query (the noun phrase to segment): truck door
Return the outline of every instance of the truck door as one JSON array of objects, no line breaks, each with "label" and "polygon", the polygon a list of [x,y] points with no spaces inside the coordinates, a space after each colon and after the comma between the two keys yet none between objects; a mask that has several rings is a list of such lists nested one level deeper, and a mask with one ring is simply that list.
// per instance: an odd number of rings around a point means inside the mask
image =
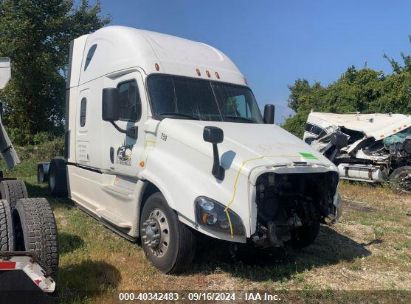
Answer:
[{"label": "truck door", "polygon": [[103,122],[103,129],[105,141],[103,155],[104,155],[110,171],[114,174],[128,176],[136,176],[140,170],[139,162],[144,148],[145,134],[143,128],[143,123],[147,114],[143,101],[146,101],[145,91],[141,74],[136,71],[119,77],[112,83],[111,87],[117,87],[119,94],[119,103],[120,119],[114,122],[118,128],[135,132],[137,136],[134,138],[121,132],[112,124],[108,122]]}]

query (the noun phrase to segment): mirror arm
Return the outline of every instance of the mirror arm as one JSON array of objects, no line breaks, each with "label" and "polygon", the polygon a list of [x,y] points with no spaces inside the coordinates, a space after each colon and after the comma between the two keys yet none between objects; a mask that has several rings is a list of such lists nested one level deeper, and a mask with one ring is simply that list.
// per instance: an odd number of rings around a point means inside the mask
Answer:
[{"label": "mirror arm", "polygon": [[213,148],[213,157],[214,161],[213,162],[212,173],[214,177],[220,180],[224,180],[225,172],[224,168],[220,165],[218,148],[216,143],[214,143],[212,144]]},{"label": "mirror arm", "polygon": [[132,139],[137,139],[138,137],[138,127],[134,126],[128,129],[123,129],[118,126],[114,121],[110,121],[110,123],[114,126],[116,130],[127,135],[129,137],[134,138]]}]

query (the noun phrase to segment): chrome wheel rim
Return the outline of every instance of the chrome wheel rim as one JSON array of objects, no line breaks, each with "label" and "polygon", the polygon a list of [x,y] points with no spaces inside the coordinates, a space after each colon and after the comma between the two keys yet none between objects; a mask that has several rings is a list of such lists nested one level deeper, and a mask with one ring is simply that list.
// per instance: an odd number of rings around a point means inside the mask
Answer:
[{"label": "chrome wheel rim", "polygon": [[142,234],[142,240],[145,246],[150,250],[153,255],[157,257],[161,257],[165,255],[168,249],[170,240],[170,231],[168,221],[166,216],[162,210],[155,208],[150,214],[147,220],[143,223]]}]

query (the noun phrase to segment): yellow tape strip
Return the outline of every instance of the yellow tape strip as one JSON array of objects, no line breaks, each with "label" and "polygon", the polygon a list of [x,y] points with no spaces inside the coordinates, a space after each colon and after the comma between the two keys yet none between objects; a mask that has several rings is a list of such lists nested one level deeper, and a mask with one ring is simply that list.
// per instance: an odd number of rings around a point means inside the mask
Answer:
[{"label": "yellow tape strip", "polygon": [[237,173],[234,184],[232,197],[231,198],[226,207],[224,210],[224,211],[226,214],[230,227],[230,233],[232,239],[234,237],[233,228],[230,216],[228,212],[228,210],[234,201],[236,194],[237,190],[237,186],[240,174],[244,167],[248,162],[261,159],[265,157],[266,156],[261,156],[259,157],[250,159],[243,161]]},{"label": "yellow tape strip", "polygon": [[144,162],[145,162],[145,166],[147,166],[147,163],[148,155],[146,151],[146,149],[150,144],[150,146],[154,146],[156,145],[156,141],[154,140],[145,140],[144,145],[144,149],[140,156],[140,160],[144,154],[145,155]]},{"label": "yellow tape strip", "polygon": [[155,145],[156,143],[156,141],[152,140],[146,140],[144,144],[144,147],[147,147],[149,145],[147,144],[151,144]]}]

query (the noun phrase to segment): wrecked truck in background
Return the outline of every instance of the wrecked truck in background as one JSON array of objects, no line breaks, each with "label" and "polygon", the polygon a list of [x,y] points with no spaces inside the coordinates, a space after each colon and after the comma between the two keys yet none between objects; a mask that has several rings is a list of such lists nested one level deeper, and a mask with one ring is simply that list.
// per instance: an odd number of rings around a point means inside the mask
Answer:
[{"label": "wrecked truck in background", "polygon": [[308,117],[303,138],[305,142],[323,154],[337,165],[341,179],[345,179],[369,182],[384,182],[389,181],[396,189],[411,192],[411,116],[400,114],[339,114],[311,112]]}]

